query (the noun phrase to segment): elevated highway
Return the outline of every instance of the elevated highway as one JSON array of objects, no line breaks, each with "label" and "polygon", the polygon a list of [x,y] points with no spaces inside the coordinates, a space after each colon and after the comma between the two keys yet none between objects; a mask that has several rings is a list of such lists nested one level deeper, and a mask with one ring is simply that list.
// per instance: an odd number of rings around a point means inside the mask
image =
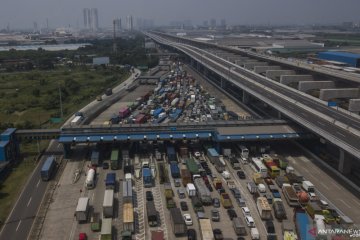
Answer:
[{"label": "elevated highway", "polygon": [[200,65],[219,75],[224,82],[233,84],[247,93],[267,103],[296,122],[311,130],[318,135],[356,157],[360,157],[360,120],[359,116],[350,115],[348,112],[335,109],[327,106],[325,102],[298,91],[280,83],[272,81],[261,75],[255,73],[223,59],[203,49],[191,45],[182,43],[174,39],[169,39],[167,35],[163,36],[151,33],[146,34],[159,43],[170,47],[184,53],[192,60],[194,64]]}]

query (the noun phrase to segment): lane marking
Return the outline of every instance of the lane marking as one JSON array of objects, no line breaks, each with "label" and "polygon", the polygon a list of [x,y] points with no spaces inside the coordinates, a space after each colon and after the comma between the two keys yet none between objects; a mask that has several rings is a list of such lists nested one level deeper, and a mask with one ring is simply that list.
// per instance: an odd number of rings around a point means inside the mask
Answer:
[{"label": "lane marking", "polygon": [[321,182],[320,183],[321,185],[328,190],[330,190],[328,186]]},{"label": "lane marking", "polygon": [[352,199],[354,203],[355,203],[360,206],[360,205],[359,201],[358,201],[354,199]]},{"label": "lane marking", "polygon": [[19,228],[21,223],[21,220],[20,220],[17,226],[16,230],[17,232]]},{"label": "lane marking", "polygon": [[27,207],[28,207],[32,199],[32,197],[30,197],[29,202],[28,200]]},{"label": "lane marking", "polygon": [[341,133],[337,131],[336,132],[336,133],[344,137],[347,137]]},{"label": "lane marking", "polygon": [[308,116],[304,113],[302,112],[301,112],[300,114],[306,117]]},{"label": "lane marking", "polygon": [[36,183],[36,187],[38,187],[40,183],[40,179],[39,178],[37,185]]},{"label": "lane marking", "polygon": [[321,122],[317,121],[316,120],[317,123],[323,126],[325,126],[325,124]]},{"label": "lane marking", "polygon": [[346,203],[346,202],[341,199],[338,200],[340,201],[346,206],[351,209],[351,206]]}]

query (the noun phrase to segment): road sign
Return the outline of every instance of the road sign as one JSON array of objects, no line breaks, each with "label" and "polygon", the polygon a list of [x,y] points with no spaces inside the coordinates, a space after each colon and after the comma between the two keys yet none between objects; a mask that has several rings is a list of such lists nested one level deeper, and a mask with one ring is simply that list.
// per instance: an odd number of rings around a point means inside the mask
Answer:
[{"label": "road sign", "polygon": [[330,107],[336,107],[337,105],[337,103],[335,102],[330,102],[329,100],[328,105]]}]

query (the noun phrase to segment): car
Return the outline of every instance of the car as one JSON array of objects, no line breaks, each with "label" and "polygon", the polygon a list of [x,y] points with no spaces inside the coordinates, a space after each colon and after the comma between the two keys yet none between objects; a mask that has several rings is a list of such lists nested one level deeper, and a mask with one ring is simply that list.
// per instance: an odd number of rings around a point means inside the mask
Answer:
[{"label": "car", "polygon": [[79,233],[79,240],[87,240],[87,234],[85,233]]},{"label": "car", "polygon": [[220,220],[220,217],[219,210],[215,209],[212,209],[211,212],[211,217],[212,221],[217,222],[221,221]]},{"label": "car", "polygon": [[181,180],[179,179],[175,179],[174,182],[175,187],[180,187],[181,185]]},{"label": "car", "polygon": [[230,220],[234,220],[232,219],[238,217],[236,211],[233,209],[228,209],[227,212],[230,219]]},{"label": "car", "polygon": [[185,191],[185,190],[181,188],[177,190],[178,195],[180,199],[182,199],[186,198]]},{"label": "car", "polygon": [[186,225],[189,226],[193,225],[193,222],[189,213],[185,213],[184,215],[183,213],[183,218],[185,222]]},{"label": "car", "polygon": [[213,206],[216,208],[220,208],[220,200],[217,198],[213,198]]},{"label": "car", "polygon": [[181,210],[184,211],[188,211],[188,206],[186,202],[185,201],[181,201],[180,204]]},{"label": "car", "polygon": [[246,179],[246,177],[244,171],[240,170],[236,172],[238,173],[237,174],[240,179]]},{"label": "car", "polygon": [[210,192],[213,192],[213,189],[211,185],[210,184],[207,186]]},{"label": "car", "polygon": [[251,227],[255,227],[254,219],[250,216],[245,216],[245,221],[248,227],[253,228]]},{"label": "car", "polygon": [[308,193],[310,201],[314,201],[318,199],[317,195],[314,193],[310,192]]},{"label": "car", "polygon": [[146,191],[146,200],[149,201],[153,201],[153,195],[151,191]]},{"label": "car", "polygon": [[102,165],[102,168],[105,169],[109,169],[109,163],[108,162],[104,162]]},{"label": "car", "polygon": [[194,156],[197,158],[198,158],[202,155],[201,154],[199,151],[195,151],[197,152],[194,152]]},{"label": "car", "polygon": [[213,231],[214,237],[215,240],[223,240],[223,235],[221,230],[217,228],[218,229],[214,229]]},{"label": "car", "polygon": [[241,207],[242,212],[244,216],[251,216],[251,215],[250,211],[248,207]]},{"label": "car", "polygon": [[187,233],[188,240],[196,240],[197,239],[197,235],[195,230],[193,229],[189,229],[188,228]]}]

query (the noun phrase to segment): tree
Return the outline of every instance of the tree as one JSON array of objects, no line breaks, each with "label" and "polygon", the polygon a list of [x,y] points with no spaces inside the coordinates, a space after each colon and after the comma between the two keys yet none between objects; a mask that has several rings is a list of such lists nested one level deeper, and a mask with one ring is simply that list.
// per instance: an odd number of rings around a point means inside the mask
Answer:
[{"label": "tree", "polygon": [[35,88],[35,90],[34,88],[32,92],[33,96],[38,97],[40,96],[40,90],[37,88]]}]

